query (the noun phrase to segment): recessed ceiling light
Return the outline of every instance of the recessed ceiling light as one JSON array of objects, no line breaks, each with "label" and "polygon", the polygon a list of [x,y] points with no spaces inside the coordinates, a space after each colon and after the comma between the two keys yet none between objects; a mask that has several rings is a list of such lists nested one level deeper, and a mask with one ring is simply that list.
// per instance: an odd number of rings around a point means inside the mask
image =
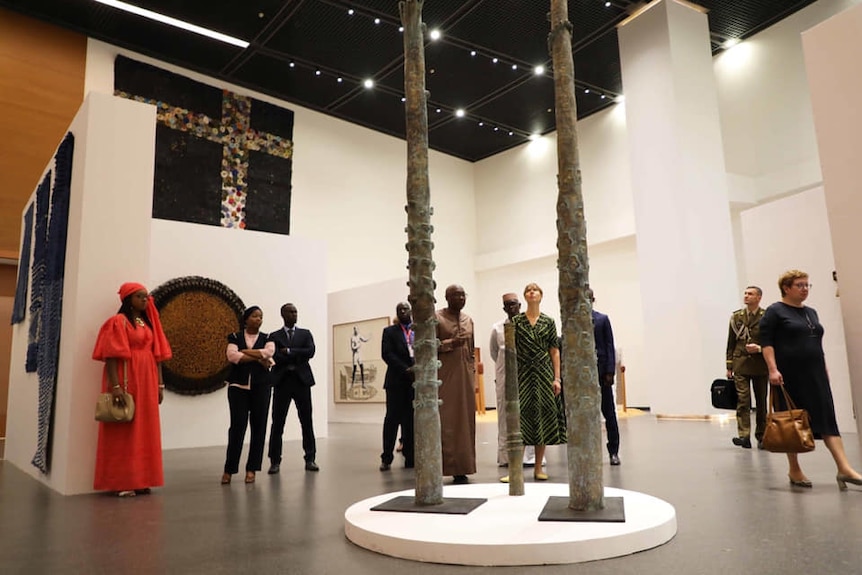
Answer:
[{"label": "recessed ceiling light", "polygon": [[374,83],[373,79],[368,79],[364,80],[363,85],[366,89],[370,89],[374,87]]},{"label": "recessed ceiling light", "polygon": [[400,33],[403,33],[404,29],[404,27],[403,26],[399,26],[399,29],[398,29]]},{"label": "recessed ceiling light", "polygon": [[433,40],[435,41],[440,39],[441,35],[441,33],[439,29],[434,29],[429,33],[429,37]]},{"label": "recessed ceiling light", "polygon": [[540,65],[539,65],[534,68],[534,74],[538,76],[543,75],[545,71],[545,70],[544,66]]},{"label": "recessed ceiling light", "polygon": [[295,62],[291,61],[289,64],[290,69],[295,67]]},{"label": "recessed ceiling light", "polygon": [[498,58],[494,57],[491,62],[495,64],[498,63]]},{"label": "recessed ceiling light", "polygon": [[455,111],[456,118],[457,117],[459,117],[460,118],[465,116],[465,110],[460,108]]},{"label": "recessed ceiling light", "polygon": [[513,136],[513,132],[511,131],[509,131],[508,134],[509,136]]},{"label": "recessed ceiling light", "polygon": [[354,15],[355,12],[354,9],[350,8],[347,12],[350,16]]},{"label": "recessed ceiling light", "polygon": [[589,94],[590,93],[590,89],[585,89],[584,92],[585,94]]},{"label": "recessed ceiling light", "polygon": [[600,98],[603,99],[607,98],[606,97],[606,95],[605,94],[601,94]]},{"label": "recessed ceiling light", "polygon": [[249,42],[211,30],[180,20],[155,12],[117,0],[96,0],[98,3],[146,18],[179,28],[223,42],[243,48],[248,48]]},{"label": "recessed ceiling light", "polygon": [[315,74],[316,76],[320,76],[321,75],[321,71],[319,70],[315,70]]},{"label": "recessed ceiling light", "polygon": [[343,82],[343,78],[341,77],[339,77],[335,80],[339,83],[342,83]]},{"label": "recessed ceiling light", "polygon": [[436,108],[436,113],[440,113],[442,112],[441,108]]},{"label": "recessed ceiling light", "polygon": [[604,5],[606,6],[604,7],[609,7],[611,6],[611,2],[610,1],[606,1]]},{"label": "recessed ceiling light", "polygon": [[406,102],[406,97],[402,97],[401,100],[402,104],[404,102]]},{"label": "recessed ceiling light", "polygon": [[513,69],[511,70],[517,70],[517,68],[518,68],[516,64],[512,64],[511,68]]},{"label": "recessed ceiling light", "polygon": [[470,53],[471,56],[475,57],[477,54],[478,53],[474,50],[473,49]]},{"label": "recessed ceiling light", "polygon": [[738,38],[731,38],[722,43],[722,48],[727,49],[731,48],[736,45],[740,43],[740,39]]},{"label": "recessed ceiling light", "polygon": [[379,25],[381,21],[380,18],[375,18],[374,20],[374,24],[377,25]]},{"label": "recessed ceiling light", "polygon": [[499,129],[498,127],[494,127],[494,131],[496,132],[500,130]]},{"label": "recessed ceiling light", "polygon": [[484,125],[484,122],[480,122],[477,124],[481,127],[485,126]]}]

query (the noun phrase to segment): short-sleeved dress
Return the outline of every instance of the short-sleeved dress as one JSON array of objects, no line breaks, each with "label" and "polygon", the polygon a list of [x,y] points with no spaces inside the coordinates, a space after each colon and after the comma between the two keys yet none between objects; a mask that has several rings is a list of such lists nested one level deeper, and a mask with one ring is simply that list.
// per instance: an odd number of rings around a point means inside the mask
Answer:
[{"label": "short-sleeved dress", "polygon": [[[132,423],[99,423],[99,429],[94,486],[96,490],[116,491],[142,489],[164,485],[158,396],[159,386],[157,362],[171,358],[169,348],[156,354],[153,330],[148,326],[135,326],[122,314],[117,314],[106,321],[100,329],[93,354],[93,359],[103,361],[113,357],[118,360],[120,382],[123,378],[123,363],[127,364],[128,390],[134,398],[136,410]],[[102,391],[107,392],[110,387],[105,365],[102,378]]]},{"label": "short-sleeved dress", "polygon": [[826,435],[839,435],[832,394],[826,369],[822,340],[824,330],[814,309],[806,306],[799,308],[777,301],[768,307],[760,323],[760,342],[762,346],[773,346],[777,368],[782,374],[786,390],[797,406],[806,409],[809,413],[812,430],[816,439]]},{"label": "short-sleeved dress", "polygon": [[554,320],[545,314],[541,314],[534,325],[530,325],[526,315],[522,313],[513,318],[516,342],[520,409],[521,434],[525,445],[550,445],[566,443],[565,421],[561,397],[554,395],[552,386],[554,375],[550,354],[550,348],[559,348],[558,337]]}]

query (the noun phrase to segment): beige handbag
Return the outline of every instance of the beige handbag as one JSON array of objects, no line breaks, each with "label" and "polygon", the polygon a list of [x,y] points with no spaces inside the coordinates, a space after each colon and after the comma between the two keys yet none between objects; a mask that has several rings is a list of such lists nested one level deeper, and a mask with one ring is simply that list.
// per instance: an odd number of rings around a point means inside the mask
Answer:
[{"label": "beige handbag", "polygon": [[[815,444],[807,410],[796,407],[784,386],[771,386],[766,428],[762,440],[764,448],[768,451],[776,453],[804,453],[815,449]],[[776,387],[780,387],[787,407],[787,411],[775,411],[777,395]]]},{"label": "beige handbag", "polygon": [[135,411],[135,405],[133,396],[128,392],[127,383],[127,362],[123,361],[123,391],[124,405],[115,403],[113,394],[109,392],[100,394],[96,404],[95,413],[95,420],[107,423],[128,423],[133,420]]}]

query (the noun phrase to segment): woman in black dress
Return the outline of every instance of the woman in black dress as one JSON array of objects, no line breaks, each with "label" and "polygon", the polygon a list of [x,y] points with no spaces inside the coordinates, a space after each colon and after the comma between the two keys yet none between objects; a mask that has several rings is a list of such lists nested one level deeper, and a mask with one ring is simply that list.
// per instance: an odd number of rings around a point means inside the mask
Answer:
[{"label": "woman in black dress", "polygon": [[[808,298],[810,286],[807,273],[797,270],[789,270],[780,277],[778,284],[782,294],[782,299],[768,307],[760,323],[762,353],[768,367],[770,384],[774,386],[783,385],[797,406],[808,411],[814,437],[822,440],[832,455],[837,467],[837,482],[841,490],[846,489],[846,482],[862,486],[862,475],[853,469],[847,459],[838,428],[822,344],[823,329],[816,311],[802,303]],[[813,485],[799,466],[797,453],[788,453],[789,471],[788,476],[792,486],[809,488]]]}]

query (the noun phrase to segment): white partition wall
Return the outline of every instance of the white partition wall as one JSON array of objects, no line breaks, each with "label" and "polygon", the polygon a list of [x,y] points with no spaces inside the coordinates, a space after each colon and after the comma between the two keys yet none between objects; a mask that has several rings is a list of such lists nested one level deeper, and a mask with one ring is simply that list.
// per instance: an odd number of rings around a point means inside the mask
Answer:
[{"label": "white partition wall", "polygon": [[[858,264],[859,247],[862,243],[862,228],[859,223],[862,203],[859,192],[859,169],[862,146],[862,117],[859,102],[862,91],[862,73],[859,68],[862,51],[862,5],[858,5],[826,21],[803,34],[803,42],[825,189],[825,204],[828,215],[838,277],[836,288],[840,285],[840,310],[842,314],[854,406],[858,407],[862,401],[862,297],[862,268]],[[851,398],[845,398],[844,405],[836,397],[836,408],[848,409]],[[852,429],[838,418],[844,430]],[[855,429],[862,431],[858,418]],[[828,278],[824,283],[832,289]]]},{"label": "white partition wall", "polygon": [[95,400],[100,388],[101,364],[90,359],[99,326],[119,308],[116,292],[122,281],[147,281],[149,254],[155,131],[155,107],[93,93],[86,100],[70,127],[75,137],[63,303],[63,313],[53,427],[53,444],[49,475],[43,475],[30,463],[36,447],[37,429],[38,384],[36,374],[24,373],[24,359],[27,345],[29,318],[14,327],[7,431],[6,458],[13,464],[65,495],[92,490],[97,424],[93,418]]}]

